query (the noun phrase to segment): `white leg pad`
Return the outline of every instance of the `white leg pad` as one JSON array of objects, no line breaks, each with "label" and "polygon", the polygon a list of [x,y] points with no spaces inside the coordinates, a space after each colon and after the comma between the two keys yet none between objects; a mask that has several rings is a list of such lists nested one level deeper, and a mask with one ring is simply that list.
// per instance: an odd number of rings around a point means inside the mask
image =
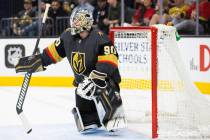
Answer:
[{"label": "white leg pad", "polygon": [[79,132],[81,132],[85,130],[85,128],[82,120],[81,115],[77,107],[75,107],[72,109],[72,113],[73,113],[77,128]]},{"label": "white leg pad", "polygon": [[72,111],[72,113],[73,113],[76,124],[78,131],[82,133],[83,132],[90,129],[98,128],[97,124],[93,124],[85,126],[82,119],[81,115],[78,108],[76,107],[74,107]]},{"label": "white leg pad", "polygon": [[111,120],[110,120],[104,125],[108,132],[109,131],[123,128],[125,128],[127,127],[127,121],[125,117],[124,111],[122,105],[116,110],[116,111],[113,116]]},{"label": "white leg pad", "polygon": [[96,107],[98,114],[101,124],[101,125],[105,127],[107,131],[116,130],[116,129],[125,128],[127,127],[127,121],[125,117],[124,111],[122,105],[118,107],[113,115],[112,119],[111,119],[105,124],[104,125],[103,120],[104,118],[106,113],[105,109],[100,101],[98,102],[97,103],[96,98],[93,99],[96,106]]}]

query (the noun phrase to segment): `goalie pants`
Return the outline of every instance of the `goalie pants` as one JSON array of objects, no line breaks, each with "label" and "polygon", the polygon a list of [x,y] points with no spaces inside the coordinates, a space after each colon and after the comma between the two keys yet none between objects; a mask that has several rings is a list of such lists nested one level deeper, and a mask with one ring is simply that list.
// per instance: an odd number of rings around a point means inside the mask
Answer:
[{"label": "goalie pants", "polygon": [[[94,101],[87,100],[83,98],[76,94],[76,108],[77,106],[79,110],[84,124],[86,126],[94,124],[97,124],[99,128],[101,125],[97,111],[96,106],[94,102]],[[118,84],[115,84],[113,81],[109,80],[111,81],[107,82],[107,89],[106,89],[108,92],[109,93],[107,97],[109,101],[112,106],[112,108],[116,109],[118,107],[122,104],[122,101],[120,96],[116,95],[116,91],[118,94],[120,90]],[[109,121],[107,120],[111,118],[106,118],[105,122],[106,121]],[[100,93],[103,94],[105,93]]]}]

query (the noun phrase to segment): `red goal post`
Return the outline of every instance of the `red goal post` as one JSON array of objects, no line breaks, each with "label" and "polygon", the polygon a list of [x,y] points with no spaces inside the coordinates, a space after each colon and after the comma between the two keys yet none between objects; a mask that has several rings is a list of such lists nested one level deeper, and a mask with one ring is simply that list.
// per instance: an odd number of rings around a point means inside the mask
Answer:
[{"label": "red goal post", "polygon": [[157,101],[157,28],[153,27],[145,27],[141,26],[143,27],[119,27],[111,28],[110,31],[109,36],[110,38],[113,42],[114,44],[115,38],[115,33],[118,32],[130,32],[128,31],[134,32],[138,32],[147,31],[151,32],[151,56],[152,60],[151,65],[151,86],[152,90],[151,95],[152,99],[152,138],[157,138],[158,136],[157,130],[158,130],[157,111],[157,106],[158,108]]}]

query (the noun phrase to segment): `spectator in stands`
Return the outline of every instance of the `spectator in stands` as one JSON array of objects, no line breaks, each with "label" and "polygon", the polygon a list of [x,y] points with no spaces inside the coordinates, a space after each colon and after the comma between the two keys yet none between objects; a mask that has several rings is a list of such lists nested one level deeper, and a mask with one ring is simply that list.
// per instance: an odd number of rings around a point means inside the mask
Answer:
[{"label": "spectator in stands", "polygon": [[130,8],[134,9],[135,7],[135,0],[124,0],[125,5],[129,7]]},{"label": "spectator in stands", "polygon": [[[107,1],[109,5],[108,18],[105,18],[103,22],[104,22],[105,25],[109,26],[109,28],[118,26],[120,25],[121,13],[121,5],[120,1],[116,0],[109,0]],[[124,9],[125,13],[125,24],[129,23],[130,25],[131,17],[132,16],[128,16],[129,14],[127,6],[125,5]]]},{"label": "spectator in stands", "polygon": [[92,12],[93,14],[94,8],[91,3],[87,0],[78,0],[78,4],[74,9],[73,11],[75,11],[80,8],[83,9],[87,9],[87,10]]},{"label": "spectator in stands", "polygon": [[[23,36],[27,36],[31,34],[31,37],[33,32],[33,36],[39,35],[38,34],[38,30],[39,24],[41,21],[39,23],[39,18],[36,19],[38,20],[33,21],[30,25],[26,26],[23,30],[22,28],[18,34]],[[43,36],[47,35],[51,35],[52,33],[52,20],[48,18],[46,21],[45,28],[43,31]],[[46,6],[46,5],[44,1],[45,0],[42,0],[41,3],[41,17],[45,16],[44,15],[44,13]]]},{"label": "spectator in stands", "polygon": [[[163,0],[162,3],[163,1],[162,5],[163,11],[162,11],[160,11],[160,0],[158,0],[155,7],[156,12],[152,17],[150,21],[149,25],[160,24],[158,23],[163,24],[165,24],[168,18],[168,8],[169,8],[168,6],[169,0]],[[162,12],[162,17],[161,17],[160,13],[161,15],[161,12]]]},{"label": "spectator in stands", "polygon": [[[183,21],[178,24],[175,25],[175,26],[177,30],[180,34],[195,34],[196,28],[196,3],[193,3],[190,7],[187,12],[187,16],[191,18]],[[210,18],[210,2],[207,0],[199,0],[199,34],[203,34],[208,32],[209,31],[209,27],[208,25]]]},{"label": "spectator in stands", "polygon": [[121,11],[121,7],[120,3],[116,0],[108,0],[109,7],[108,16],[108,17],[103,20],[105,21],[103,21],[105,25],[109,26],[109,28],[113,27],[121,25],[120,24],[121,13],[120,15]]},{"label": "spectator in stands", "polygon": [[155,13],[155,9],[153,8],[152,7],[152,1],[150,0],[144,0],[143,2],[143,6],[141,3],[136,4],[137,8],[136,9],[133,17],[132,24],[134,26],[145,26],[149,25],[149,23],[152,17]]},{"label": "spectator in stands", "polygon": [[36,12],[33,8],[32,5],[32,1],[30,0],[24,0],[24,10],[20,11],[17,15],[18,16],[14,18],[12,28],[14,34],[16,35],[20,35],[20,31],[24,29],[26,26],[30,25],[33,21],[33,19],[31,19],[35,17],[37,13]]},{"label": "spectator in stands", "polygon": [[63,18],[66,17],[68,17],[68,13],[66,13],[63,9],[60,1],[58,0],[52,0],[51,3],[51,8],[49,10],[48,16],[52,18],[53,20],[54,26],[53,30],[54,28],[54,33],[57,33],[53,35],[58,35],[64,31],[65,28],[66,30],[68,23],[67,18]]},{"label": "spectator in stands", "polygon": [[174,25],[179,23],[185,19],[186,17],[186,13],[189,8],[189,5],[185,3],[185,0],[175,0],[174,5],[173,7],[169,9],[169,16],[168,20],[167,25]]},{"label": "spectator in stands", "polygon": [[97,1],[99,0],[88,0],[89,3],[94,7],[98,6],[97,5]]},{"label": "spectator in stands", "polygon": [[69,16],[70,16],[75,6],[76,5],[72,2],[65,0],[63,3],[63,9],[68,15]]},{"label": "spectator in stands", "polygon": [[97,5],[95,9],[94,8],[93,16],[94,20],[94,24],[97,25],[100,30],[107,34],[108,34],[109,28],[109,26],[104,24],[103,20],[108,17],[108,5],[107,0],[98,0],[97,3]]},{"label": "spectator in stands", "polygon": [[62,9],[61,2],[58,0],[52,0],[51,4],[51,8],[50,8],[48,16],[53,18],[55,21],[56,17],[60,17],[67,16],[67,13]]}]

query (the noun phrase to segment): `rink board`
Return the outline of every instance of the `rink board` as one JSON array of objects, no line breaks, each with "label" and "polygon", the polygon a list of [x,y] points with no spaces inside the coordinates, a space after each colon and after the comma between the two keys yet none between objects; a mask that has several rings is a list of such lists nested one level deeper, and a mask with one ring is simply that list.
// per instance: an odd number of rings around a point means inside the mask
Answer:
[{"label": "rink board", "polygon": [[[51,87],[73,87],[73,77],[53,77],[33,76],[30,83],[30,86],[34,86]],[[23,77],[10,77],[4,76],[6,77],[0,77],[0,86],[21,86],[23,81]],[[203,94],[210,94],[210,83],[204,82],[194,82],[194,83]],[[122,79],[121,85],[120,83],[121,88],[130,89],[137,89],[146,90],[150,90],[150,88],[132,87],[127,87],[126,84],[127,79]],[[169,90],[169,91],[172,89],[167,89],[163,88],[165,89],[159,89],[164,91]],[[132,80],[135,81],[137,80]]]},{"label": "rink board", "polygon": [[[184,62],[186,66],[190,71],[190,75],[192,79],[201,92],[206,94],[210,94],[210,76],[209,78],[210,72],[210,38],[182,38],[179,42],[179,49],[182,54]],[[23,74],[16,74],[14,68],[14,64],[16,60],[13,58],[19,57],[22,55],[26,55],[26,56],[31,54],[35,45],[36,39],[24,39],[18,38],[20,39],[0,39],[1,42],[0,47],[0,55],[4,57],[0,61],[1,64],[0,67],[1,72],[0,77],[0,86],[21,86],[23,78]],[[55,65],[49,66],[46,71],[33,74],[30,86],[41,86],[72,87],[73,74],[68,63],[65,58],[63,61]],[[54,38],[46,38],[41,40],[39,45],[41,50],[51,43],[56,39]],[[129,79],[135,81],[140,81],[145,79],[132,79],[129,77],[124,77],[123,75],[123,79],[121,85],[122,88],[142,88],[140,87],[126,87],[124,81]],[[120,60],[121,65],[124,64],[121,58]]]}]

